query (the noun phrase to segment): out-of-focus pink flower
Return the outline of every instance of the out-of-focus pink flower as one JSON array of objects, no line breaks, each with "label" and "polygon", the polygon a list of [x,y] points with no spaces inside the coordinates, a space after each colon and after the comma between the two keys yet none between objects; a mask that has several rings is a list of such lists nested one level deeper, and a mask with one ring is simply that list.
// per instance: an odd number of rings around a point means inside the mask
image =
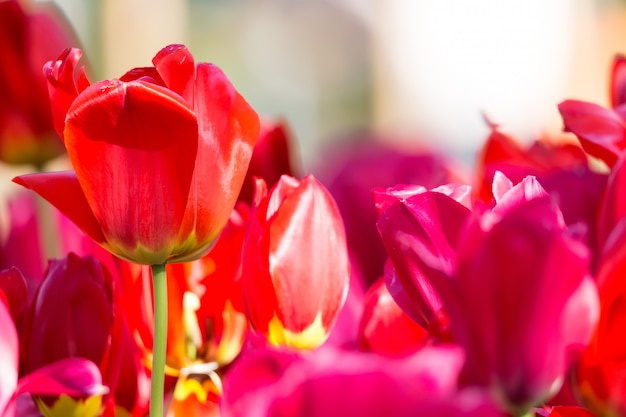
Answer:
[{"label": "out-of-focus pink flower", "polygon": [[385,285],[385,281],[381,277],[366,293],[364,301],[364,309],[359,328],[359,344],[362,349],[393,357],[402,357],[415,352],[423,347],[428,335],[427,331],[410,318],[397,304],[389,293]]},{"label": "out-of-focus pink flower", "polygon": [[257,180],[254,205],[252,211],[244,249],[242,285],[247,315],[252,328],[263,335],[274,345],[286,345],[306,349],[315,348],[325,341],[345,301],[349,283],[349,266],[344,227],[340,213],[330,193],[311,175],[299,180],[284,175],[277,184],[268,192],[263,180]]},{"label": "out-of-focus pink flower", "polygon": [[19,355],[18,334],[5,301],[6,295],[0,290],[0,327],[3,331],[0,335],[0,367],[2,371],[0,375],[0,417],[16,417],[16,400],[19,395],[28,393],[41,396],[53,396],[57,397],[62,395],[80,398],[98,398],[107,393],[107,388],[103,386],[99,369],[92,362],[82,358],[73,358],[65,359],[51,363],[18,379]]},{"label": "out-of-focus pink flower", "polygon": [[373,354],[336,350],[325,347],[309,355],[300,357],[284,351],[263,350],[249,353],[237,362],[225,382],[223,409],[223,417],[281,417],[286,416],[325,417],[359,415],[364,417],[432,415],[443,416],[498,416],[503,415],[479,392],[457,392],[457,379],[463,364],[463,353],[457,347],[428,347],[400,360],[388,358]]},{"label": "out-of-focus pink flower", "polygon": [[67,21],[52,3],[40,3],[10,0],[0,2],[0,48],[2,52],[2,64],[0,68],[0,160],[10,163],[29,163],[40,165],[64,152],[63,144],[53,127],[47,85],[41,69],[50,58],[58,55],[60,51],[69,46],[78,46],[77,41]]},{"label": "out-of-focus pink flower", "polygon": [[294,156],[292,150],[294,145],[291,133],[286,122],[282,121],[276,122],[262,121],[260,133],[254,148],[246,176],[238,199],[251,205],[254,191],[254,177],[263,178],[269,189],[280,180],[281,175],[295,176],[292,159]]},{"label": "out-of-focus pink flower", "polygon": [[321,156],[319,166],[313,171],[327,187],[335,199],[344,219],[349,250],[362,273],[367,287],[382,276],[387,255],[375,225],[377,217],[376,211],[372,204],[371,189],[390,187],[400,184],[416,184],[429,189],[451,183],[465,183],[461,170],[445,157],[427,150],[407,152],[391,147],[385,139],[366,135],[341,142],[333,141],[331,148]]},{"label": "out-of-focus pink flower", "polygon": [[9,197],[5,200],[0,201],[0,205],[6,204],[5,207],[0,208],[0,212],[4,211],[0,225],[0,269],[15,267],[23,274],[28,284],[28,291],[31,298],[40,283],[44,273],[42,246],[39,227],[40,221],[37,217],[36,200],[35,196],[19,192]]}]

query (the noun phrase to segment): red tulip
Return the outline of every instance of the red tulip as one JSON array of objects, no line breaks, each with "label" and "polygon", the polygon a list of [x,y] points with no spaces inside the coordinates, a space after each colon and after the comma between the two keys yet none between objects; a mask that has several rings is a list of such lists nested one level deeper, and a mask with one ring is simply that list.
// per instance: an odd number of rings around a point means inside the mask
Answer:
[{"label": "red tulip", "polygon": [[268,194],[264,180],[257,180],[254,203],[245,244],[242,282],[246,311],[251,326],[275,345],[287,345],[305,349],[317,347],[326,340],[345,300],[349,282],[349,266],[344,226],[336,204],[326,189],[312,175],[299,180],[284,175]]},{"label": "red tulip", "polygon": [[225,225],[237,199],[259,130],[258,116],[236,91],[222,72],[214,65],[200,63],[196,65],[189,51],[183,45],[171,45],[160,51],[153,60],[154,67],[131,70],[121,78],[99,82],[81,90],[80,83],[66,73],[75,67],[76,54],[66,52],[61,58],[64,62],[49,63],[48,72],[53,105],[61,115],[65,112],[68,91],[78,94],[67,108],[63,136],[74,171],[26,175],[15,178],[16,182],[34,190],[72,220],[90,237],[117,256],[138,263],[151,265],[192,260],[200,257],[208,251]]},{"label": "red tulip", "polygon": [[626,411],[626,344],[623,337],[623,331],[626,324],[626,283],[623,278],[626,271],[626,221],[623,217],[609,237],[601,255],[598,265],[597,279],[601,310],[599,321],[591,342],[583,353],[576,371],[576,381],[578,389],[585,403],[599,415],[606,416],[624,415]]},{"label": "red tulip", "polygon": [[31,3],[10,0],[0,2],[0,49],[2,53],[2,65],[0,65],[0,160],[9,163],[29,163],[40,165],[64,152],[63,144],[53,127],[47,88],[41,68],[50,56],[54,56],[69,45],[76,45],[77,41],[67,21],[58,9],[51,4]]},{"label": "red tulip", "polygon": [[387,290],[383,279],[379,279],[368,291],[365,296],[363,313],[359,327],[359,344],[363,349],[392,357],[402,357],[415,352],[422,347],[427,339],[428,333],[405,313],[396,303]]}]

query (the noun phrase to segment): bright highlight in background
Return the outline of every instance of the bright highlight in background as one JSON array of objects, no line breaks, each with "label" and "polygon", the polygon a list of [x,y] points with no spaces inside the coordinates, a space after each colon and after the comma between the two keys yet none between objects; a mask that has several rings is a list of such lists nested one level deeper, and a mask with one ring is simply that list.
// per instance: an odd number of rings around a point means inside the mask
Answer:
[{"label": "bright highlight in background", "polygon": [[572,39],[576,38],[575,15],[581,5],[567,0],[543,1],[539,0],[519,1],[478,0],[470,2],[452,0],[430,1],[394,0],[385,2],[378,28],[379,39],[375,64],[378,76],[376,90],[378,101],[376,105],[378,128],[399,133],[423,132],[436,145],[462,152],[476,150],[488,133],[481,112],[522,138],[532,138],[553,126],[558,117],[555,104],[564,98],[572,57]]}]

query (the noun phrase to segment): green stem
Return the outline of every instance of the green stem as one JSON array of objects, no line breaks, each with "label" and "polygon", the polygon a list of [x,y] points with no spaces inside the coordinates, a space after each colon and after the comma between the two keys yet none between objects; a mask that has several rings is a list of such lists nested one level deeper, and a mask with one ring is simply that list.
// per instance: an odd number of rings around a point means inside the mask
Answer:
[{"label": "green stem", "polygon": [[168,312],[167,301],[167,281],[165,264],[151,265],[152,273],[154,300],[154,321],[153,354],[150,405],[150,417],[163,417],[164,379],[167,338],[167,318]]}]

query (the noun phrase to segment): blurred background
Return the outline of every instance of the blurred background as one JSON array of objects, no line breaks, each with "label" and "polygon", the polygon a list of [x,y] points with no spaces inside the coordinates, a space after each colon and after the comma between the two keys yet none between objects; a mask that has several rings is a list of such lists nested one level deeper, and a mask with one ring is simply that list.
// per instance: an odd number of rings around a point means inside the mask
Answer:
[{"label": "blurred background", "polygon": [[524,141],[545,133],[558,133],[562,128],[556,105],[567,97],[607,104],[609,68],[613,54],[626,51],[626,2],[614,0],[537,0],[515,1],[489,0],[311,0],[55,0],[75,27],[91,66],[91,80],[117,77],[132,67],[150,65],[151,57],[167,43],[186,43],[197,60],[219,64],[240,92],[264,118],[286,120],[290,126],[305,170],[315,164],[322,148],[344,136],[365,130],[377,133],[377,137],[408,147],[433,147],[469,162],[488,132],[483,115]]}]

